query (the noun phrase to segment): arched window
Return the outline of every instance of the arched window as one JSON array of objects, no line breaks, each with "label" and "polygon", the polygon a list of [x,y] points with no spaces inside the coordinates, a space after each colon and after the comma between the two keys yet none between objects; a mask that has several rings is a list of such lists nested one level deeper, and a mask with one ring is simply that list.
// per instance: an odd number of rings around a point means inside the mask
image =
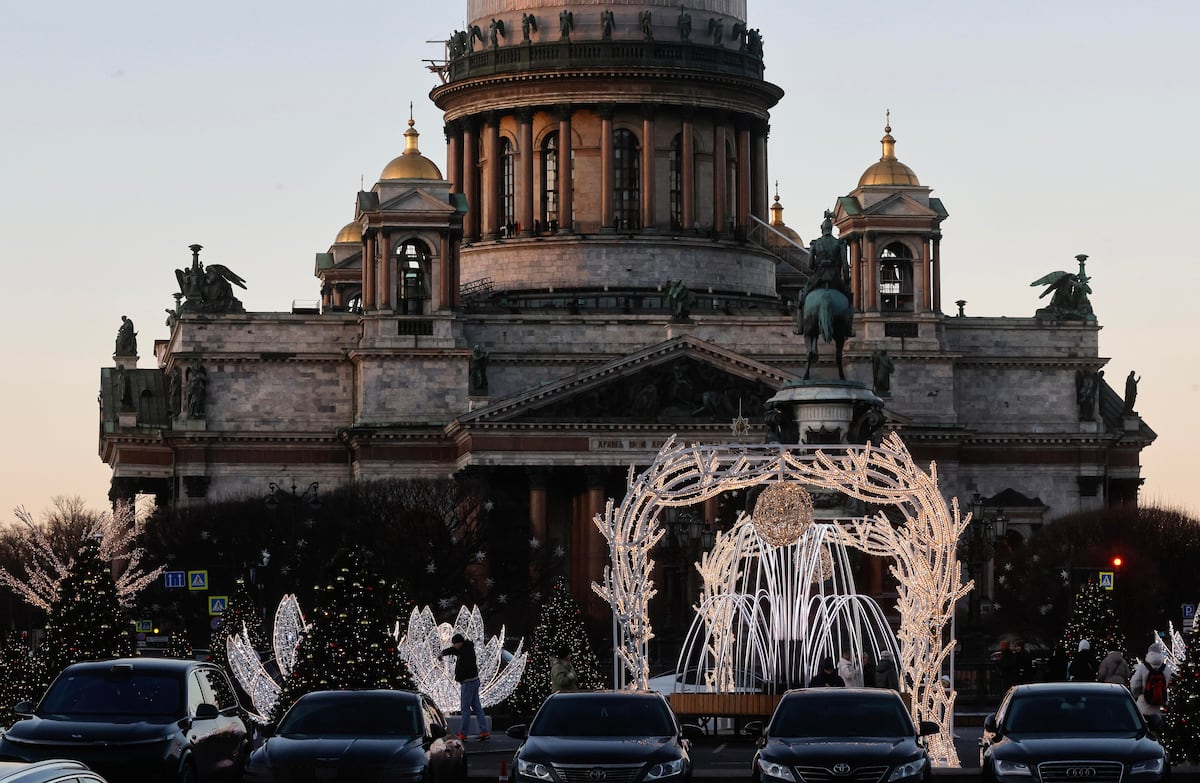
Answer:
[{"label": "arched window", "polygon": [[541,178],[542,182],[541,215],[541,230],[546,231],[556,230],[558,222],[558,169],[559,165],[558,144],[558,134],[554,132],[547,135],[542,142],[541,155]]},{"label": "arched window", "polygon": [[636,136],[630,130],[618,129],[613,134],[614,170],[614,211],[615,223],[618,230],[630,230],[640,228],[640,152]]},{"label": "arched window", "polygon": [[405,241],[397,250],[397,267],[398,305],[400,313],[406,315],[418,315],[423,314],[428,296],[429,287],[427,281],[430,264],[430,252],[426,244],[419,240],[411,239]]},{"label": "arched window", "polygon": [[884,247],[879,260],[879,299],[881,312],[909,312],[913,310],[913,267],[911,251],[903,243],[895,242]]},{"label": "arched window", "polygon": [[668,182],[669,196],[670,220],[672,230],[680,230],[683,226],[682,199],[682,174],[683,170],[682,135],[677,133],[671,140],[669,159],[669,178]]},{"label": "arched window", "polygon": [[511,236],[515,234],[516,221],[515,204],[515,172],[513,148],[511,141],[503,136],[500,141],[501,168],[500,193],[502,235]]}]

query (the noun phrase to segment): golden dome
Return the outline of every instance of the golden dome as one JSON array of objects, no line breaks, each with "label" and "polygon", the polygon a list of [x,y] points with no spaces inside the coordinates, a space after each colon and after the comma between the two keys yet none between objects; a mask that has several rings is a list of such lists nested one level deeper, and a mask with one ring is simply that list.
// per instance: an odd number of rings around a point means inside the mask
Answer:
[{"label": "golden dome", "polygon": [[405,138],[405,151],[386,165],[379,180],[406,179],[422,179],[443,180],[442,174],[436,165],[420,153],[417,144],[419,134],[414,127],[414,120],[410,118],[408,122],[409,128],[404,134]]},{"label": "golden dome", "polygon": [[352,243],[362,243],[362,232],[360,223],[352,221],[344,226],[338,233],[333,244]]},{"label": "golden dome", "polygon": [[869,186],[920,186],[919,181],[913,170],[896,159],[895,152],[895,140],[891,135],[890,122],[885,128],[885,136],[881,139],[883,154],[879,161],[868,168],[859,179],[858,187]]},{"label": "golden dome", "polygon": [[[793,229],[789,227],[784,223],[782,215],[784,208],[780,201],[780,197],[777,190],[774,198],[774,202],[770,208],[771,215],[770,226],[777,232],[802,247],[804,246],[800,235]],[[773,246],[784,244],[777,234],[770,234],[767,239],[768,245]]]}]

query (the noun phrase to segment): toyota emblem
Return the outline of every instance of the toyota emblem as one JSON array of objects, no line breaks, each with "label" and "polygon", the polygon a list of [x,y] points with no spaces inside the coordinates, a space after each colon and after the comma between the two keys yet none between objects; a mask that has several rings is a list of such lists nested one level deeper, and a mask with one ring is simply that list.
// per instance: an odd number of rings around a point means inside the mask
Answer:
[{"label": "toyota emblem", "polygon": [[850,765],[844,762],[836,764],[832,768],[832,772],[836,775],[842,776],[850,774],[851,769]]},{"label": "toyota emblem", "polygon": [[1096,771],[1093,767],[1072,767],[1065,770],[1065,777],[1073,779],[1083,779],[1095,777]]},{"label": "toyota emblem", "polygon": [[591,781],[603,781],[607,779],[607,774],[605,770],[601,768],[593,768],[588,774],[588,779]]}]

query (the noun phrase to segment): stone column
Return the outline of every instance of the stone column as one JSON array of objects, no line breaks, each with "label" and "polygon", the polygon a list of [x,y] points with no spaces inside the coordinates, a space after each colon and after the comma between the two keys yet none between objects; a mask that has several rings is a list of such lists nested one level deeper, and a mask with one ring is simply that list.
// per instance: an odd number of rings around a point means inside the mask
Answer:
[{"label": "stone column", "polygon": [[374,234],[365,238],[364,244],[363,267],[363,283],[362,302],[364,311],[374,310],[376,306],[376,240]]},{"label": "stone column", "polygon": [[644,105],[643,110],[641,160],[640,205],[642,230],[653,230],[657,229],[656,212],[655,185],[656,176],[655,167],[655,131],[654,114],[656,107],[652,105]]},{"label": "stone column", "polygon": [[695,179],[695,156],[692,115],[688,113],[684,118],[681,129],[681,223],[681,229],[691,231],[695,225],[695,201],[694,197]]},{"label": "stone column", "polygon": [[500,237],[501,209],[500,197],[501,187],[501,175],[499,135],[500,125],[500,116],[493,111],[487,115],[484,155],[486,159],[482,179],[482,199],[484,210],[484,223],[481,234],[489,239],[496,239]]},{"label": "stone column", "polygon": [[849,243],[852,293],[853,297],[853,307],[859,311],[865,310],[863,291],[865,286],[865,270],[862,263],[862,237],[854,237]]},{"label": "stone column", "polygon": [[381,310],[390,311],[395,310],[395,295],[392,272],[393,260],[392,255],[391,238],[388,232],[381,230],[378,235],[379,255],[379,306]]},{"label": "stone column", "polygon": [[571,117],[572,119],[572,106],[564,105],[560,107],[559,132],[559,150],[558,173],[559,205],[558,223],[560,232],[572,233],[573,191],[572,139]]},{"label": "stone column", "polygon": [[611,231],[615,229],[614,191],[615,167],[613,144],[613,105],[605,104],[598,107],[601,120],[600,132],[601,190],[601,229]]},{"label": "stone column", "polygon": [[[602,582],[604,566],[609,564],[609,554],[606,540],[593,521],[597,515],[602,515],[606,506],[605,483],[608,469],[600,467],[589,467],[587,471],[587,495],[585,528],[588,543],[586,572],[589,591],[591,582]],[[593,606],[599,605],[599,601],[594,601]]]},{"label": "stone column", "polygon": [[481,205],[478,199],[479,194],[478,179],[478,146],[476,125],[469,121],[464,127],[462,138],[463,150],[462,154],[463,190],[468,202],[468,210],[464,218],[464,236],[467,241],[477,240],[480,235],[480,225]]},{"label": "stone column", "polygon": [[932,264],[929,237],[922,237],[921,250],[921,276],[921,289],[918,296],[918,292],[914,292],[914,300],[917,304],[917,312],[929,312],[932,308],[932,277],[931,270]]},{"label": "stone column", "polygon": [[430,311],[435,312],[444,309],[451,309],[457,306],[457,261],[456,254],[458,245],[444,232],[440,238],[438,255],[432,259],[430,273],[432,277]]},{"label": "stone column", "polygon": [[767,141],[768,127],[766,123],[761,123],[752,140],[752,150],[751,154],[752,164],[751,214],[763,221],[768,221],[769,184],[768,179],[767,156]]},{"label": "stone column", "polygon": [[521,154],[520,189],[521,196],[519,217],[520,225],[520,236],[527,237],[532,235],[535,211],[535,187],[534,172],[535,152],[533,143],[532,110],[523,108],[518,113]]},{"label": "stone column", "polygon": [[932,239],[932,259],[931,266],[932,288],[932,308],[934,312],[941,313],[940,251],[940,244],[941,234],[935,234]]},{"label": "stone column", "polygon": [[451,184],[451,193],[462,193],[462,142],[461,127],[459,123],[455,122],[445,125],[445,132],[447,143],[447,176]]},{"label": "stone column", "polygon": [[726,129],[723,117],[714,118],[713,145],[713,206],[712,213],[714,234],[718,235],[725,232],[728,228],[726,211],[727,201],[727,178]]},{"label": "stone column", "polygon": [[737,132],[737,157],[736,226],[738,231],[744,231],[748,228],[750,211],[751,189],[750,130],[748,125],[742,122]]},{"label": "stone column", "polygon": [[529,482],[529,526],[530,536],[541,542],[541,546],[533,551],[529,566],[531,581],[535,582],[540,575],[549,549],[547,515],[547,494],[548,472],[542,469],[531,468],[527,471]]},{"label": "stone column", "polygon": [[866,261],[867,283],[864,292],[864,311],[871,312],[879,312],[880,308],[879,302],[878,283],[879,262],[876,253],[874,232],[867,232],[866,239]]}]

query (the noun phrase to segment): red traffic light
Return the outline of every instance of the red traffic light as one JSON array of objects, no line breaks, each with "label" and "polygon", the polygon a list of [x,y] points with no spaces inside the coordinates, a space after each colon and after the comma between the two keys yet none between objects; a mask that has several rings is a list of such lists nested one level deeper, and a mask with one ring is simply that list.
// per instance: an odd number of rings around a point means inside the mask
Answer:
[{"label": "red traffic light", "polygon": [[1111,564],[1114,569],[1118,569],[1122,566],[1123,562],[1122,557],[1118,556],[1114,556],[1111,560]]}]

